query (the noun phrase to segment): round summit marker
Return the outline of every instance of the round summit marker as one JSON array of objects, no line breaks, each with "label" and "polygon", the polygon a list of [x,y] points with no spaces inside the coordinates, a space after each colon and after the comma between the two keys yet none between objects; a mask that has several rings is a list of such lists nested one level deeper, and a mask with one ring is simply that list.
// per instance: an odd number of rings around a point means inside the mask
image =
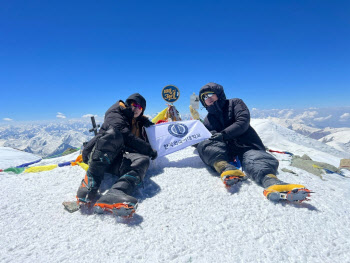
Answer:
[{"label": "round summit marker", "polygon": [[173,103],[178,100],[179,96],[180,98],[180,93],[178,88],[176,86],[172,85],[166,85],[162,90],[162,95],[163,99],[169,103]]}]

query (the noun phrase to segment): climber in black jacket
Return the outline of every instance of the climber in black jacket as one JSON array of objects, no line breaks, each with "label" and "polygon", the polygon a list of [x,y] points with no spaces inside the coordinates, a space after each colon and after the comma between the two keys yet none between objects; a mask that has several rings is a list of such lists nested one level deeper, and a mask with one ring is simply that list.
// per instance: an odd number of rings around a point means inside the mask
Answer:
[{"label": "climber in black jacket", "polygon": [[[264,194],[269,200],[276,201],[282,199],[286,199],[290,201],[304,201],[311,192],[302,185],[285,183],[276,177],[278,166],[278,161],[271,154],[267,153],[261,139],[256,132],[250,125],[250,114],[249,110],[243,101],[237,98],[231,99],[227,99],[222,86],[215,83],[208,83],[200,89],[199,97],[202,104],[206,109],[208,113],[204,120],[204,124],[208,130],[212,133],[212,137],[199,143],[197,147],[199,155],[203,162],[216,170],[220,175],[225,185],[230,186],[246,179],[246,175],[257,183],[265,188]],[[233,165],[232,162],[237,155],[241,162],[244,173]]]},{"label": "climber in black jacket", "polygon": [[98,196],[98,190],[104,177],[104,173],[108,172],[119,177],[118,181],[113,185],[109,191],[98,199],[95,204],[95,211],[99,212],[104,210],[111,211],[116,215],[125,216],[130,216],[135,212],[137,205],[137,199],[131,195],[135,187],[142,183],[146,172],[149,166],[149,159],[155,159],[157,156],[157,151],[153,150],[143,134],[143,127],[148,127],[153,124],[148,118],[143,115],[146,105],[146,100],[140,94],[136,93],[128,97],[125,103],[121,100],[110,107],[105,114],[104,122],[99,132],[93,139],[89,141],[82,153],[84,162],[90,165],[77,193],[77,199],[80,205],[90,205],[92,201],[96,200]]}]

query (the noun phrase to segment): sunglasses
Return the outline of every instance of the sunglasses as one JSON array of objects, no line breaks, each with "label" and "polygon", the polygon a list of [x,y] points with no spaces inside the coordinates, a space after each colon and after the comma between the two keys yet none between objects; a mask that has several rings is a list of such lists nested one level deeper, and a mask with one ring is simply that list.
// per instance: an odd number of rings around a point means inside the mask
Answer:
[{"label": "sunglasses", "polygon": [[142,109],[142,106],[134,102],[132,102],[131,105],[132,106],[136,108],[137,108],[142,111],[143,107]]},{"label": "sunglasses", "polygon": [[202,100],[204,101],[213,96],[215,93],[206,93],[202,94]]}]

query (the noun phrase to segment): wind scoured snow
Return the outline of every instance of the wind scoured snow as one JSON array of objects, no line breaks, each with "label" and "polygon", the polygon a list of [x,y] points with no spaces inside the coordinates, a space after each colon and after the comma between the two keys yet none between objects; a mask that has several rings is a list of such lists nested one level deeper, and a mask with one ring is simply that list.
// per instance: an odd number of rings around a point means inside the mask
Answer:
[{"label": "wind scoured snow", "polygon": [[[155,160],[146,175],[145,185],[136,192],[136,196],[140,201],[137,212],[132,219],[122,219],[109,215],[85,214],[79,211],[71,214],[63,209],[62,202],[66,200],[74,200],[76,191],[85,173],[79,166],[62,167],[46,172],[27,174],[0,173],[1,190],[0,241],[0,262],[217,262],[350,262],[350,189],[350,179],[332,174],[322,176],[325,180],[290,165],[290,157],[282,154],[274,154],[280,161],[279,178],[287,182],[303,184],[315,192],[311,197],[312,201],[300,204],[286,203],[272,203],[263,196],[263,188],[248,180],[227,190],[218,176],[204,165],[193,147],[189,147],[183,150]],[[309,149],[309,153],[322,153],[323,158],[331,156],[333,162],[341,160],[339,156],[333,156],[331,152],[324,152],[318,147],[289,138],[295,144],[283,144],[279,150],[288,150],[296,154],[303,155],[297,151]],[[267,145],[278,146],[278,142],[267,134],[272,132],[277,135],[276,129],[267,129],[267,124],[260,132],[258,123],[252,123]],[[74,159],[77,152],[60,159],[45,160],[46,165]],[[297,172],[298,176],[280,171],[285,167]],[[113,178],[107,174],[105,184],[112,184]],[[287,133],[280,137],[286,139]],[[1,160],[4,154],[0,151]]]},{"label": "wind scoured snow", "polygon": [[318,140],[329,145],[339,150],[350,152],[350,128],[339,128],[337,129],[327,129],[332,132],[331,134],[327,135],[320,139]]},{"label": "wind scoured snow", "polygon": [[33,154],[18,150],[8,147],[0,147],[0,169],[6,169],[11,167],[15,167],[21,165],[25,163],[33,162],[41,159],[41,157]]}]

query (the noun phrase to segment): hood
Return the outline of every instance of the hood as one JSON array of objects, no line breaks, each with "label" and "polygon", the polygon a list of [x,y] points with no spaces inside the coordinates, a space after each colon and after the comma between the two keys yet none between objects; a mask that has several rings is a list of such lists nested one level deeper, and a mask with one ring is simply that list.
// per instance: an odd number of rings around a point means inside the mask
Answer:
[{"label": "hood", "polygon": [[199,96],[201,103],[204,107],[206,107],[205,102],[202,100],[201,95],[205,92],[211,91],[215,93],[217,95],[218,99],[219,100],[224,101],[226,100],[226,96],[223,89],[223,86],[220,85],[216,83],[211,82],[205,85],[200,89]]},{"label": "hood", "polygon": [[134,101],[140,105],[142,106],[143,110],[140,116],[143,115],[144,112],[146,108],[146,101],[144,97],[138,93],[135,93],[131,95],[127,98],[126,102],[127,106],[130,106],[132,101]]},{"label": "hood", "polygon": [[[201,102],[202,105],[206,108],[209,113],[213,113],[213,114],[222,112],[221,111],[221,108],[225,105],[226,97],[225,93],[224,92],[223,86],[220,85],[216,83],[210,82],[202,87],[200,90],[199,94],[199,98]],[[208,107],[202,99],[201,96],[204,93],[209,91],[210,91],[214,92],[217,95],[218,99],[218,100],[214,102],[214,104]]]}]

